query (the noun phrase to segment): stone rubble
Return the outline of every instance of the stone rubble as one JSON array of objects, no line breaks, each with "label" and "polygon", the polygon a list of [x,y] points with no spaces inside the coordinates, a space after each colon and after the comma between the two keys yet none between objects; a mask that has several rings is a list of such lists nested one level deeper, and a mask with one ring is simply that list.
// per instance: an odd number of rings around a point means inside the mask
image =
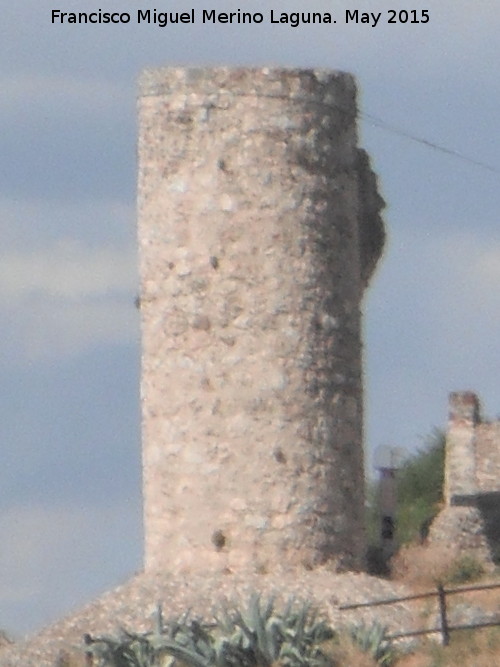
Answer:
[{"label": "stone rubble", "polygon": [[219,604],[234,603],[245,609],[252,592],[259,592],[265,597],[276,594],[283,603],[291,598],[314,603],[327,617],[335,628],[363,621],[370,623],[375,620],[387,626],[390,632],[404,631],[417,627],[413,608],[407,603],[341,612],[339,606],[361,602],[406,596],[408,592],[403,585],[359,573],[335,574],[323,568],[312,571],[279,568],[271,574],[240,573],[236,575],[221,572],[198,574],[183,578],[167,573],[137,575],[124,584],[108,592],[27,640],[0,649],[0,667],[55,667],[57,660],[65,650],[71,652],[83,646],[82,637],[86,633],[96,636],[115,633],[120,627],[139,632],[151,631],[158,602],[162,604],[164,618],[177,617],[190,608],[194,616],[199,615],[208,620]]}]

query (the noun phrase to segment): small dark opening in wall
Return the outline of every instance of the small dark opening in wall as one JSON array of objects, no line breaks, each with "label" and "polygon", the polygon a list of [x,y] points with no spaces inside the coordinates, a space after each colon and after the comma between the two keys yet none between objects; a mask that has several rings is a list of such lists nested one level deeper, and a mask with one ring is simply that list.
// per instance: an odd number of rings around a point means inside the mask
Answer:
[{"label": "small dark opening in wall", "polygon": [[274,450],[273,454],[276,461],[283,464],[287,462],[286,456],[284,454],[282,450],[279,447]]},{"label": "small dark opening in wall", "polygon": [[212,542],[214,545],[217,551],[219,551],[223,549],[223,548],[226,544],[226,537],[222,531],[220,530],[216,530],[212,535]]}]

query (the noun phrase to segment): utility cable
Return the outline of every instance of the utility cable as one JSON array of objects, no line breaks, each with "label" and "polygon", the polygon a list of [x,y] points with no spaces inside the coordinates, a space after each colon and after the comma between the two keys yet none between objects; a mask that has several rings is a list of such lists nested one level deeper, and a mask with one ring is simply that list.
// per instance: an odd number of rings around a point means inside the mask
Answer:
[{"label": "utility cable", "polygon": [[369,113],[358,111],[358,116],[375,126],[387,131],[438,151],[460,159],[474,165],[490,171],[496,174],[500,175],[500,169],[496,167],[470,157],[461,153],[412,134],[406,131],[396,127]]}]

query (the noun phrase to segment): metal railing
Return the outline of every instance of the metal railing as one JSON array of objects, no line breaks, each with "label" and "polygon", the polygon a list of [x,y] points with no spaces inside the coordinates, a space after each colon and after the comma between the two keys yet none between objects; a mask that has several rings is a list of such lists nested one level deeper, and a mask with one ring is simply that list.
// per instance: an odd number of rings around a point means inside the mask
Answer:
[{"label": "metal railing", "polygon": [[410,601],[432,597],[437,597],[439,602],[440,627],[434,628],[429,628],[391,634],[386,635],[386,639],[390,640],[435,633],[440,633],[442,638],[443,645],[448,645],[450,640],[450,632],[458,630],[474,629],[486,627],[500,626],[500,618],[496,620],[479,623],[456,625],[450,625],[448,621],[448,610],[446,596],[455,594],[464,593],[481,590],[500,588],[500,584],[489,584],[477,586],[469,586],[450,589],[445,589],[442,584],[438,584],[436,590],[420,594],[416,594],[399,598],[394,598],[340,606],[340,611],[343,611],[366,607],[370,607],[396,604],[401,602]]}]

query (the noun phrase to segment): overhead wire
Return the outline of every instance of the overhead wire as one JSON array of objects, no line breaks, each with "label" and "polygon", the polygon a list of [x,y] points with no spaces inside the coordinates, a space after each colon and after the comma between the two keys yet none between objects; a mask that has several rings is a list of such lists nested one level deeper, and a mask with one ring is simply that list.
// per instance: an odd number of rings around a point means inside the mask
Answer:
[{"label": "overhead wire", "polygon": [[500,176],[500,169],[487,163],[477,160],[458,151],[451,149],[439,144],[435,143],[392,125],[372,114],[365,112],[358,111],[358,116],[375,126],[424,146],[462,160],[469,163],[487,170]]}]

